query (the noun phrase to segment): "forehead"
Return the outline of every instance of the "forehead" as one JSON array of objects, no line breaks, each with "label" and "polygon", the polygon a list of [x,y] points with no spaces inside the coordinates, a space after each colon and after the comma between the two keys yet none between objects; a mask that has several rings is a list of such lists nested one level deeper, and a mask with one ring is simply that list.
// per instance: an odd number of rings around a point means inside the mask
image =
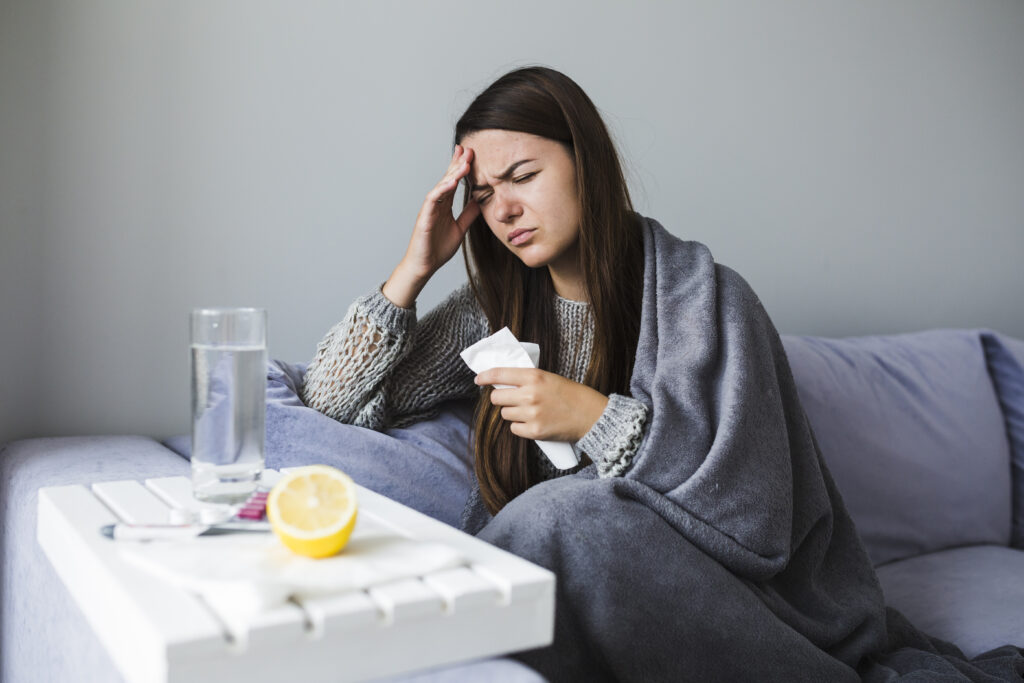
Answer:
[{"label": "forehead", "polygon": [[467,135],[462,141],[463,146],[474,150],[474,158],[471,170],[471,182],[475,184],[486,184],[490,178],[494,178],[500,175],[513,163],[527,159],[534,159],[540,161],[548,160],[561,149],[559,143],[542,137],[520,132],[500,130],[484,130]]}]

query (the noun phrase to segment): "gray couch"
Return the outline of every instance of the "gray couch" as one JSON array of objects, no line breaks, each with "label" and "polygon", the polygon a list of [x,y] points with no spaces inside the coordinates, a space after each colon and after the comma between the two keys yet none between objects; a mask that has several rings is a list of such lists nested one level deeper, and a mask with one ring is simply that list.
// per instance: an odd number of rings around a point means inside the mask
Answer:
[{"label": "gray couch", "polygon": [[[834,477],[876,567],[888,601],[926,632],[954,642],[970,656],[1003,644],[1024,644],[1024,342],[982,330],[942,330],[903,335],[839,339],[783,337],[804,406]],[[0,453],[1,584],[0,680],[14,682],[42,680],[121,680],[112,664],[35,542],[36,490],[43,486],[188,473],[186,438],[168,440],[171,449],[146,436],[28,439],[7,444]],[[338,425],[302,405],[293,394],[302,368],[279,363],[268,378],[268,464],[281,467],[300,457],[328,461],[324,444],[338,443],[327,431]],[[455,408],[432,422],[386,435],[431,457],[416,460],[436,464],[434,471],[415,472],[416,480],[434,477],[430,490],[465,490],[470,465],[461,460],[468,415]],[[417,676],[419,681],[531,681],[538,677],[513,660],[496,659]],[[357,479],[401,500],[402,487],[373,486],[378,465],[358,453],[345,464]],[[460,508],[414,497],[403,501],[449,523]],[[316,443],[295,443],[306,437]]]}]

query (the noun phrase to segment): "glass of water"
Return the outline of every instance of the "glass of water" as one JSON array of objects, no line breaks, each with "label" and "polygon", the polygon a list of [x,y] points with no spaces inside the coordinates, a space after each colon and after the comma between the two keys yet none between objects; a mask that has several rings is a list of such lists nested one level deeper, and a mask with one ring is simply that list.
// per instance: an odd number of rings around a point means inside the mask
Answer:
[{"label": "glass of water", "polygon": [[266,310],[257,308],[205,308],[193,310],[191,315],[192,477],[194,496],[200,501],[230,503],[243,501],[255,491],[264,467],[266,362]]}]

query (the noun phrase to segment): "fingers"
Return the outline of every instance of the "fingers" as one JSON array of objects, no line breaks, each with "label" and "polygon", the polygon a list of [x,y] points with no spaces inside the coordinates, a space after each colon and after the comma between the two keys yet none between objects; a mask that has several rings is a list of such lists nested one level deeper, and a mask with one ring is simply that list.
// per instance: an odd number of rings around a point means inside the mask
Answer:
[{"label": "fingers", "polygon": [[519,395],[519,388],[503,388],[501,389],[495,389],[491,392],[490,399],[491,403],[496,406],[511,406],[523,404],[523,401]]},{"label": "fingers", "polygon": [[536,375],[541,372],[534,368],[521,368],[505,367],[503,368],[493,368],[480,373],[474,378],[475,384],[483,386],[501,384],[506,385],[521,386],[531,381],[539,379]]},{"label": "fingers", "polygon": [[509,428],[513,434],[522,438],[533,439],[544,438],[551,429],[538,422],[539,415],[536,408],[506,407],[500,410],[502,419],[509,423]]},{"label": "fingers", "polygon": [[472,160],[472,150],[456,145],[456,149],[451,162],[441,183],[450,183],[453,179],[456,183],[469,172]]},{"label": "fingers", "polygon": [[469,160],[468,156],[472,154],[472,150],[464,147],[460,145],[456,145],[454,149],[452,159],[449,166],[449,171],[459,166],[464,162]]},{"label": "fingers", "polygon": [[524,422],[517,422],[513,421],[508,425],[512,434],[521,438],[535,440],[540,438],[540,432]]},{"label": "fingers", "polygon": [[457,224],[460,230],[464,234],[469,228],[475,219],[480,215],[481,207],[476,201],[470,200],[465,207],[457,220]]},{"label": "fingers", "polygon": [[436,203],[441,204],[452,198],[459,181],[469,173],[473,154],[471,149],[465,148],[457,144],[451,162],[443,178],[427,195],[427,200]]},{"label": "fingers", "polygon": [[516,406],[510,406],[508,407],[502,407],[500,412],[502,419],[512,422],[528,422],[537,418],[537,410]]}]

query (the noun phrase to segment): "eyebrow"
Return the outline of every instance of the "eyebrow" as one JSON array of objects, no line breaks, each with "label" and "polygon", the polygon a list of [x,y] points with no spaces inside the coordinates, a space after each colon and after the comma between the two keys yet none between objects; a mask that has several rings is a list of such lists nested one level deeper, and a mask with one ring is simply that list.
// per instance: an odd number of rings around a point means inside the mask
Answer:
[{"label": "eyebrow", "polygon": [[[515,162],[506,169],[502,174],[497,177],[498,180],[508,180],[514,174],[516,169],[523,164],[535,161],[535,159],[523,159]],[[472,193],[480,190],[489,188],[491,185],[479,185],[473,184],[470,191]]]}]

